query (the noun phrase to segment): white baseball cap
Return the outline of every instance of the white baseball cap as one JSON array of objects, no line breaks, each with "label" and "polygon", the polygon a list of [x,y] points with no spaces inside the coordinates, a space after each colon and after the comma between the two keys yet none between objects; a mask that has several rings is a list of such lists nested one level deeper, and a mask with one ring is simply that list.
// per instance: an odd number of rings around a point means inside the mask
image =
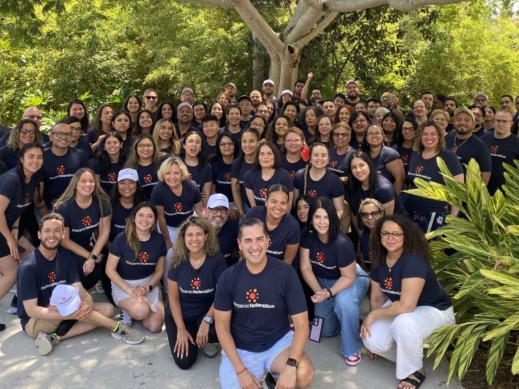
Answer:
[{"label": "white baseball cap", "polygon": [[268,84],[272,84],[273,86],[275,85],[273,81],[271,79],[267,79],[266,81],[265,79],[262,85]]},{"label": "white baseball cap", "polygon": [[180,109],[187,106],[188,107],[193,111],[192,105],[190,103],[186,102],[182,102],[177,108],[177,115],[180,111]]},{"label": "white baseball cap", "polygon": [[60,314],[65,317],[68,316],[78,310],[81,300],[78,292],[79,288],[70,285],[60,284],[55,287],[52,293],[50,301],[50,305],[56,306]]},{"label": "white baseball cap", "polygon": [[225,87],[230,86],[231,86],[235,89],[237,89],[235,84],[230,82],[226,84]]},{"label": "white baseball cap", "polygon": [[293,97],[293,92],[289,90],[283,90],[280,95],[281,96],[285,95],[283,94],[288,94]]},{"label": "white baseball cap", "polygon": [[129,179],[133,181],[138,182],[139,180],[137,171],[135,169],[127,168],[126,169],[120,170],[118,174],[118,177],[117,182],[121,181],[125,179]]},{"label": "white baseball cap", "polygon": [[219,206],[225,207],[225,208],[229,209],[229,202],[227,196],[226,196],[222,194],[214,194],[209,197],[209,199],[207,203],[207,208],[215,208]]}]

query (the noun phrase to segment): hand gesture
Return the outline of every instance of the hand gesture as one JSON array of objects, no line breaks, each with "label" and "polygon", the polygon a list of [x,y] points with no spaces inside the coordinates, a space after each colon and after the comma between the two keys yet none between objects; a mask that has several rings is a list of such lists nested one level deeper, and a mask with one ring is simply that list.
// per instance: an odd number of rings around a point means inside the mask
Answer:
[{"label": "hand gesture", "polygon": [[174,347],[174,352],[178,356],[176,357],[181,359],[185,356],[187,357],[188,356],[189,346],[189,342],[194,345],[195,343],[192,337],[186,329],[182,329],[184,330],[178,330],[177,335],[177,340]]},{"label": "hand gesture", "polygon": [[88,304],[84,302],[81,302],[78,309],[74,314],[76,318],[76,320],[80,321],[85,319],[89,317],[91,315],[92,311],[92,307]]},{"label": "hand gesture", "polygon": [[311,299],[315,304],[320,303],[328,299],[330,296],[329,292],[325,289],[322,289],[318,291],[312,296],[311,295]]},{"label": "hand gesture", "polygon": [[88,258],[85,262],[83,266],[83,271],[85,275],[89,275],[94,269],[95,265],[95,261],[91,258]]},{"label": "hand gesture", "polygon": [[283,371],[280,375],[277,381],[276,389],[294,389],[296,384],[297,375],[296,373],[297,369],[295,367],[289,366],[285,366],[284,370]]},{"label": "hand gesture", "polygon": [[309,72],[307,76],[308,79],[311,80],[312,80],[313,76],[313,72]]}]

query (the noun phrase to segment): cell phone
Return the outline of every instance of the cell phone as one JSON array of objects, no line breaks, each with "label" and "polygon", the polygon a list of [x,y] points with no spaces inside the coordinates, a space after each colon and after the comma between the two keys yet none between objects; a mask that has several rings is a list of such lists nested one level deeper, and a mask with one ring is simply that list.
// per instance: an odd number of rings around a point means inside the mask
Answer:
[{"label": "cell phone", "polygon": [[320,317],[314,316],[310,332],[309,339],[313,341],[318,343],[320,342],[322,330],[324,322],[324,318]]}]

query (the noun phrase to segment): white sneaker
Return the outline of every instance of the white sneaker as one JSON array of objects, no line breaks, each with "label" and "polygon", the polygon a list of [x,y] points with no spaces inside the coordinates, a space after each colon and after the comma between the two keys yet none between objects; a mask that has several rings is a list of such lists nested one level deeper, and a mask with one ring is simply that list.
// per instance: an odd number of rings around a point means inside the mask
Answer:
[{"label": "white sneaker", "polygon": [[17,308],[15,307],[11,307],[7,310],[6,311],[6,312],[13,315],[17,315],[18,311],[17,313]]},{"label": "white sneaker", "polygon": [[105,291],[102,285],[101,281],[97,281],[99,282],[95,285],[95,288],[97,292],[97,293],[101,294],[105,294]]},{"label": "white sneaker", "polygon": [[40,331],[35,341],[35,345],[39,354],[43,356],[48,355],[59,342],[58,338],[51,334],[47,334],[41,331]]},{"label": "white sneaker", "polygon": [[207,358],[211,359],[216,357],[218,353],[218,349],[216,345],[213,343],[207,343],[206,346],[204,346],[203,350],[204,354]]},{"label": "white sneaker", "polygon": [[131,326],[133,323],[132,317],[129,314],[126,310],[122,309],[121,308],[120,321],[120,322]]}]

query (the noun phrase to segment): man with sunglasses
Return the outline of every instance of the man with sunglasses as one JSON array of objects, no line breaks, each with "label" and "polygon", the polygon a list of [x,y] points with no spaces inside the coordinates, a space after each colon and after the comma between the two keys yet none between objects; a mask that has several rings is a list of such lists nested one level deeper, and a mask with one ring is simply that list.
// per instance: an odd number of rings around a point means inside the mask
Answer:
[{"label": "man with sunglasses", "polygon": [[232,256],[238,249],[237,243],[238,231],[239,226],[237,221],[229,217],[229,202],[227,196],[217,193],[210,196],[207,204],[206,217],[215,229],[220,248],[220,252],[225,256],[228,268],[238,261],[238,256]]},{"label": "man with sunglasses", "polygon": [[154,114],[156,114],[158,101],[158,95],[155,89],[147,89],[144,93],[143,99],[145,104],[145,108]]},{"label": "man with sunglasses", "polygon": [[70,146],[72,138],[72,131],[68,124],[62,123],[58,123],[52,127],[49,133],[52,146],[44,151],[44,163],[42,167],[41,172],[43,182],[40,183],[40,191],[43,195],[43,202],[39,203],[35,197],[35,206],[41,216],[45,216],[52,207],[54,202],[65,190],[75,172],[81,168],[88,167],[88,156],[84,151]]}]

